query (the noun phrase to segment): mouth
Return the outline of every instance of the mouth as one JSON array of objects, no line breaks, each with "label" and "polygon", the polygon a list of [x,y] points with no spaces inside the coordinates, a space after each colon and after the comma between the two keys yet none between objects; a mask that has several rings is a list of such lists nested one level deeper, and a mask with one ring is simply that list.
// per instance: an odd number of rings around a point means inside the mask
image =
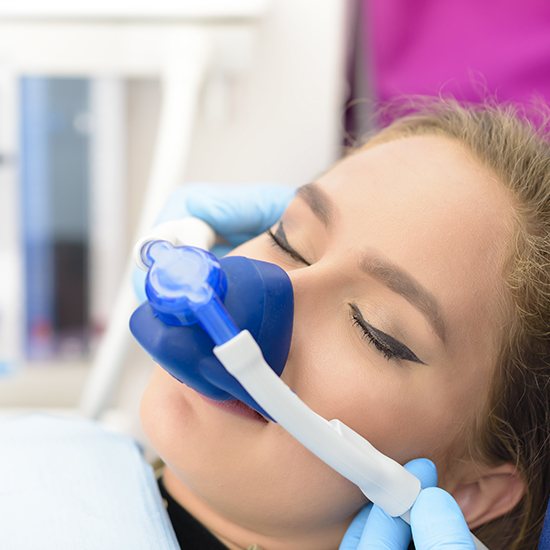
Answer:
[{"label": "mouth", "polygon": [[268,421],[265,417],[241,401],[234,399],[220,401],[208,398],[199,393],[201,398],[212,406],[231,414],[266,424]]}]

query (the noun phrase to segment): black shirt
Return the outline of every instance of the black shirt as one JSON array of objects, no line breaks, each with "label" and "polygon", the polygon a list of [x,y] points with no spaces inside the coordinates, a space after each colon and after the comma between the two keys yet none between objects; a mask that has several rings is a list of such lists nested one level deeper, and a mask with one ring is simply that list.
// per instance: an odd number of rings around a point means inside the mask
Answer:
[{"label": "black shirt", "polygon": [[183,550],[227,550],[227,547],[223,544],[205,527],[177,502],[173,498],[166,489],[161,478],[158,478],[158,484],[162,498],[166,501],[168,514],[180,547]]}]

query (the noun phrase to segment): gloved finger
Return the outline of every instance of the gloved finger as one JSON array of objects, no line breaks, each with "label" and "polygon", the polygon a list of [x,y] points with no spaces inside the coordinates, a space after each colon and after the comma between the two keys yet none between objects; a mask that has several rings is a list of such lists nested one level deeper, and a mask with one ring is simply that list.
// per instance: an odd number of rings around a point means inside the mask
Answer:
[{"label": "gloved finger", "polygon": [[389,550],[407,550],[411,537],[410,527],[401,518],[394,518],[385,513],[381,508],[374,506],[367,521],[359,544],[356,550],[378,550],[382,549]]},{"label": "gloved finger", "polygon": [[441,550],[445,549],[460,550],[475,550],[475,546],[468,527],[460,508],[451,495],[442,489],[436,487],[432,487],[422,491],[416,501],[411,511],[411,519],[412,533],[416,548],[430,550]]},{"label": "gloved finger", "polygon": [[234,247],[229,245],[221,244],[217,245],[215,245],[212,250],[212,252],[217,258],[221,258],[230,252]]},{"label": "gloved finger", "polygon": [[422,489],[435,486],[437,485],[437,470],[434,464],[431,460],[424,458],[420,458],[409,461],[405,466],[406,469],[420,480]]},{"label": "gloved finger", "polygon": [[372,508],[372,504],[366,504],[355,517],[349,526],[339,547],[339,550],[357,550],[365,524]]},{"label": "gloved finger", "polygon": [[[374,550],[378,549],[397,550],[407,550],[411,537],[411,530],[408,524],[400,518],[394,518],[385,513],[382,509],[377,506],[373,507],[364,528],[363,535],[356,550]],[[415,459],[406,464],[405,468],[419,478],[423,487],[437,483],[437,474],[435,466],[429,459]]]},{"label": "gloved finger", "polygon": [[[244,233],[239,233],[229,234],[225,236],[227,243],[233,248],[234,248],[254,238],[260,234],[268,228],[274,224],[272,224],[262,231],[258,232],[250,233],[246,232]],[[279,219],[278,217],[274,223]]]},{"label": "gloved finger", "polygon": [[158,225],[162,223],[179,219],[190,216],[187,206],[187,195],[194,189],[200,188],[200,185],[187,185],[176,187],[170,194],[158,215],[155,221],[155,225]]},{"label": "gloved finger", "polygon": [[190,214],[200,218],[212,226],[216,232],[227,238],[238,233],[256,235],[266,230],[278,220],[293,197],[296,190],[285,186],[269,185],[229,187],[225,190],[220,187],[194,187],[189,189],[186,199],[186,204]]}]

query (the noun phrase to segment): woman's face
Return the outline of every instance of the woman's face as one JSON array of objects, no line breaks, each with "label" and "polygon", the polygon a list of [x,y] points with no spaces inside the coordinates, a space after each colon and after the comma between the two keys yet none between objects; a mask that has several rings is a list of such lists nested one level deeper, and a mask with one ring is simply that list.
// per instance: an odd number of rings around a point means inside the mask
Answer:
[{"label": "woman's face", "polygon": [[[437,136],[419,136],[382,143],[342,160],[314,183],[300,190],[273,231],[275,240],[266,233],[240,246],[233,253],[278,264],[289,273],[295,293],[294,329],[290,353],[282,378],[307,405],[327,419],[338,418],[365,437],[381,451],[403,464],[416,456],[433,458],[445,484],[453,478],[452,458],[462,454],[464,433],[485,404],[502,316],[497,304],[502,284],[502,269],[512,224],[511,204],[502,185],[456,142]],[[167,482],[175,496],[215,533],[239,545],[257,543],[272,548],[335,548],[350,518],[365,501],[359,490],[319,461],[276,424],[263,422],[216,407],[157,367],[142,404],[143,423],[149,438],[168,465]]]}]

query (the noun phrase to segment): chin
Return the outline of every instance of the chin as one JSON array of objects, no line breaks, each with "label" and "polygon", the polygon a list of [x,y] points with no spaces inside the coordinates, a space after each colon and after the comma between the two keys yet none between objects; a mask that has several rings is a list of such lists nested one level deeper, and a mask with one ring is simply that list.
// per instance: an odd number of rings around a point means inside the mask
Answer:
[{"label": "chin", "polygon": [[[283,524],[290,532],[299,533],[303,528],[320,529],[332,522],[343,523],[365,502],[359,490],[323,463],[274,423],[261,423],[237,416],[212,405],[193,390],[181,384],[161,369],[157,367],[146,389],[141,402],[141,418],[144,431],[159,455],[182,485],[182,494],[187,494],[191,500],[198,499],[209,509],[232,522],[240,524],[253,524],[268,532]],[[188,501],[182,503],[189,508]]]},{"label": "chin", "polygon": [[[214,406],[192,389],[179,382],[161,368],[157,366],[148,384],[142,398],[140,412],[142,427],[150,442],[164,462],[170,465],[172,469],[185,476],[188,483],[195,477],[215,476],[216,479],[222,479],[235,468],[248,462],[247,457],[254,454],[254,449],[265,447],[261,429],[268,425],[264,422],[260,423],[236,416]],[[249,468],[254,464],[248,463]]]}]

